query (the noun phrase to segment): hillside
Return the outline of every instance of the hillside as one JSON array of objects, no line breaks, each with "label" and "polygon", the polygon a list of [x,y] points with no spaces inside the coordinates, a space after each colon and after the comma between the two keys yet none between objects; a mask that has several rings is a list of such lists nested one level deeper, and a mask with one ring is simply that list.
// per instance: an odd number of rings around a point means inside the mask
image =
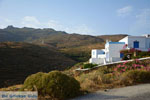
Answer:
[{"label": "hillside", "polygon": [[87,42],[88,40],[87,44],[75,46],[73,47],[59,48],[63,54],[64,53],[67,57],[69,57],[78,62],[88,61],[91,55],[91,50],[94,49],[103,49],[105,45],[105,41],[108,40],[114,41],[114,42],[118,41],[123,38],[127,36],[128,35],[121,34],[117,34],[119,35],[109,35],[95,36],[96,39],[95,40],[98,38],[102,39],[104,41],[89,41],[93,39],[88,39],[87,37]]},{"label": "hillside", "polygon": [[115,35],[105,35],[97,36],[100,38],[104,40],[104,41],[109,40],[113,41],[114,42],[118,41],[123,38],[129,35],[125,34],[117,34]]},{"label": "hillside", "polygon": [[87,45],[93,43],[103,42],[103,39],[88,35],[71,34],[65,33],[67,32],[59,31],[55,31],[55,30],[50,28],[38,29],[30,28],[26,27],[22,28],[12,27],[14,26],[8,26],[7,28],[1,29],[0,30],[0,42],[10,41],[17,42],[31,42],[35,41],[36,42],[41,43],[41,41],[45,41],[45,42],[61,48],[66,47],[72,47],[76,46]]},{"label": "hillside", "polygon": [[71,66],[76,63],[76,62],[66,57],[57,51],[57,49],[53,47],[42,45],[42,46],[30,44],[29,43],[9,42],[3,42],[1,43],[0,44],[0,87],[6,86],[19,83],[22,83],[27,76],[34,73],[41,71],[44,72],[48,72],[52,70],[63,70]]},{"label": "hillside", "polygon": [[[87,61],[90,57],[90,51],[89,46],[93,46],[92,45],[97,48],[95,45],[100,44],[98,45],[102,45],[104,43],[103,39],[93,36],[87,35],[71,34],[62,34],[58,35],[55,35],[47,37],[43,39],[45,44],[51,45],[59,49],[61,53],[62,53],[68,57],[78,62],[80,62]],[[36,40],[32,43],[40,43],[41,39],[37,40]]]},{"label": "hillside", "polygon": [[43,41],[47,44],[49,44],[61,49],[62,48],[72,48],[80,46],[83,46],[91,44],[100,43],[104,42],[103,39],[93,36],[88,35],[72,34],[58,34],[60,35],[55,35],[47,36],[46,38],[42,38],[38,40],[35,41],[36,43],[42,41],[40,40],[45,40]]},{"label": "hillside", "polygon": [[0,29],[0,42],[10,41],[19,42],[27,42],[37,44],[44,44],[55,47],[56,48],[62,53],[66,56],[78,62],[82,62],[87,61],[90,57],[90,51],[93,49],[100,49],[104,48],[105,41],[108,39],[108,40],[117,41],[128,35],[121,35],[123,34],[117,35],[111,35],[93,36],[87,35],[73,34],[69,34],[65,32],[61,31],[57,31],[53,29],[49,28],[42,29],[26,28],[28,27],[21,28],[17,28],[12,26],[8,26],[8,27],[4,29]]},{"label": "hillside", "polygon": [[[33,73],[35,73],[41,71],[47,72],[51,70],[63,70],[73,65],[78,62],[82,62],[87,61],[90,57],[90,53],[92,49],[100,49],[104,48],[105,40],[108,39],[113,41],[117,41],[126,36],[127,35],[113,35],[93,36],[87,35],[73,34],[69,34],[65,32],[61,31],[56,31],[52,29],[43,29],[25,28],[27,27],[21,28],[17,28],[12,26],[8,26],[8,27],[4,29],[0,29],[0,82],[0,86],[6,86],[14,84],[21,83],[25,78],[27,76]],[[12,42],[6,42],[8,41],[14,41]],[[44,43],[41,42],[43,41]],[[27,43],[24,42],[29,42]]]},{"label": "hillside", "polygon": [[32,41],[37,39],[42,38],[55,34],[55,35],[58,34],[66,34],[66,32],[60,31],[54,31],[56,30],[49,28],[41,29],[27,28],[29,27],[19,28],[11,26],[6,27],[8,28],[0,29],[0,42],[10,41],[15,42],[32,42]]}]

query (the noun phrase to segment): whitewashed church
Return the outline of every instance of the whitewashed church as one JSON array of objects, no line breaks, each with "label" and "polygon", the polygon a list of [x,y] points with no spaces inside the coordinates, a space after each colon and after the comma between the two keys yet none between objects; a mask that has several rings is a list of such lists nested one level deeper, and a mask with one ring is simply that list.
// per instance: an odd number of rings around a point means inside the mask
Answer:
[{"label": "whitewashed church", "polygon": [[99,49],[93,49],[91,52],[91,57],[89,61],[90,63],[99,64],[103,64],[111,62],[121,61],[121,60],[123,56],[120,52],[120,50],[126,49],[130,49],[133,48],[143,51],[148,51],[150,48],[150,35],[146,34],[148,35],[138,36],[127,36],[119,41],[117,42],[106,41],[105,48],[106,49],[97,50]]}]

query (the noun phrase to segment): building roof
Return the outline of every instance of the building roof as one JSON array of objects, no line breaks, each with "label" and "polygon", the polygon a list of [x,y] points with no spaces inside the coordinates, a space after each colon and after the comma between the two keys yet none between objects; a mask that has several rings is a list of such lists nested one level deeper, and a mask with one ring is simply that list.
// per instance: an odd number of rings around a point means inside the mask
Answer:
[{"label": "building roof", "polygon": [[127,36],[123,38],[120,40],[118,41],[120,41],[126,38],[145,38],[150,39],[150,35],[148,34],[141,36]]},{"label": "building roof", "polygon": [[[132,38],[150,38],[150,34],[144,34],[146,35],[138,36],[127,36],[123,38],[124,39],[125,38],[129,38],[127,37]],[[122,40],[122,39],[121,39],[121,40]]]},{"label": "building roof", "polygon": [[125,42],[108,42],[108,44],[125,44]]}]

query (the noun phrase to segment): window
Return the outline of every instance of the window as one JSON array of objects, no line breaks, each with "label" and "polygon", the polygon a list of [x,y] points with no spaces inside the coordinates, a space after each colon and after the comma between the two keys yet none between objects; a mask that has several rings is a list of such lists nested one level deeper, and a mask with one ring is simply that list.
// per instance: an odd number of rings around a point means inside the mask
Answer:
[{"label": "window", "polygon": [[120,53],[120,58],[123,58],[124,54],[122,53]]},{"label": "window", "polygon": [[133,45],[134,43],[134,48],[139,48],[139,42],[138,41],[134,41]]},{"label": "window", "polygon": [[93,50],[93,55],[95,55],[95,52]]}]

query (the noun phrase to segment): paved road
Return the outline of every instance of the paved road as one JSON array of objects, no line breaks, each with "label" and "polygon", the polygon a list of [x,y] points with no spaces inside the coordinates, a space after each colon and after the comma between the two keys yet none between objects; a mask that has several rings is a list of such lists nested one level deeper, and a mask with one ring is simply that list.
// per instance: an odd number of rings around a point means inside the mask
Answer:
[{"label": "paved road", "polygon": [[141,84],[143,85],[130,86],[122,88],[111,89],[105,92],[106,91],[98,91],[94,93],[88,94],[71,100],[150,100],[150,84]]}]

